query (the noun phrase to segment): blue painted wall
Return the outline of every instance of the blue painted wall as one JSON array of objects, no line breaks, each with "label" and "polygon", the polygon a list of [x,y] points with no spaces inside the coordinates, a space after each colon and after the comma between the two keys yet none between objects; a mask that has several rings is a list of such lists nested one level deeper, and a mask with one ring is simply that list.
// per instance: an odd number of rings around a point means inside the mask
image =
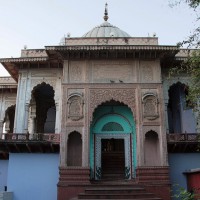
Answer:
[{"label": "blue painted wall", "polygon": [[0,160],[0,191],[4,191],[4,187],[7,186],[7,176],[8,164],[8,160]]},{"label": "blue painted wall", "polygon": [[9,157],[8,176],[8,191],[14,192],[14,200],[53,200],[57,199],[57,186],[59,173],[58,169],[59,165],[59,154],[29,154],[25,153],[21,154],[17,153],[11,153]]},{"label": "blue painted wall", "polygon": [[[186,176],[182,173],[191,169],[200,168],[200,153],[173,153],[175,154],[170,154],[168,155],[170,170],[170,178],[172,185],[178,184],[181,187],[185,187],[183,188],[187,189],[187,183]],[[178,187],[172,186],[173,190],[173,194],[175,192],[175,188],[177,188]]]}]

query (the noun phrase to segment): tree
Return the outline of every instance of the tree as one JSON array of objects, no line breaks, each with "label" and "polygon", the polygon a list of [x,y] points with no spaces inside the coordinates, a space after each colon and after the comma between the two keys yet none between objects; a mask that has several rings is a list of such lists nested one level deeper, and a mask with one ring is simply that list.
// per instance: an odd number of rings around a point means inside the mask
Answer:
[{"label": "tree", "polygon": [[[174,68],[170,71],[171,74],[179,72],[186,73],[191,77],[191,83],[189,86],[188,100],[194,105],[199,101],[200,97],[200,48],[199,50],[200,44],[200,24],[199,26],[200,19],[199,15],[200,7],[200,0],[171,0],[171,5],[172,7],[177,5],[183,3],[187,4],[191,9],[193,9],[197,16],[196,21],[195,27],[193,31],[188,37],[187,39],[178,43],[178,47],[182,47],[186,45],[188,49],[188,59],[181,64],[181,65]],[[193,48],[193,51],[190,49]]]},{"label": "tree", "polygon": [[199,26],[200,18],[199,14],[200,8],[200,0],[173,0],[170,2],[170,6],[173,7],[178,5],[182,3],[184,3],[188,5],[191,9],[193,9],[197,16],[196,19],[196,26],[191,34],[192,35],[189,35],[187,39],[179,43],[178,45],[182,46],[186,44],[189,47],[193,47],[197,48],[200,47],[200,24]]},{"label": "tree", "polygon": [[191,84],[189,85],[189,89],[187,99],[191,104],[191,106],[196,108],[200,106],[198,105],[197,104],[197,103],[200,97],[200,50],[194,50],[188,57],[186,61],[185,61],[181,64],[180,71],[186,72],[186,73],[190,75],[191,79]]}]

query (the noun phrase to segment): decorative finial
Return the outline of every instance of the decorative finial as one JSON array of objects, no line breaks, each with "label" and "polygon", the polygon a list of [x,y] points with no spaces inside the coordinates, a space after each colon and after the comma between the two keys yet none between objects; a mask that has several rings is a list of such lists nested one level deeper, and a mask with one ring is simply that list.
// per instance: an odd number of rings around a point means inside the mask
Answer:
[{"label": "decorative finial", "polygon": [[104,19],[106,22],[108,19],[108,7],[107,9],[108,4],[106,2],[105,6]]}]

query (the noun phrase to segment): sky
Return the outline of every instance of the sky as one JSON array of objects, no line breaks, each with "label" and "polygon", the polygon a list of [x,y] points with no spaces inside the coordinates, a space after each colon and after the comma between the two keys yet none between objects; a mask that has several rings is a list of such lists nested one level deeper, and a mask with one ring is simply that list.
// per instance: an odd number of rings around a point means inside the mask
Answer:
[{"label": "sky", "polygon": [[[20,57],[21,50],[26,45],[28,49],[40,49],[50,45],[58,45],[61,39],[69,33],[70,33],[71,37],[80,37],[93,28],[103,22],[104,11],[106,1],[108,4],[108,13],[109,17],[108,22],[126,32],[133,37],[144,37],[151,36],[155,33],[159,40],[159,45],[175,45],[186,38],[194,28],[196,16],[192,9],[189,9],[187,5],[183,4],[171,8],[169,5],[171,0],[88,0],[0,0],[0,58]],[[0,63],[0,76],[4,76],[9,75]]]}]

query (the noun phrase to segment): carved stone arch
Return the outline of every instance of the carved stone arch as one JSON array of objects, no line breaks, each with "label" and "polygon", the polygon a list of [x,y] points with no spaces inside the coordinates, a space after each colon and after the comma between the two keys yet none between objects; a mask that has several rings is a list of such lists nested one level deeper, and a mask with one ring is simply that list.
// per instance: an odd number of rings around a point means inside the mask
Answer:
[{"label": "carved stone arch", "polygon": [[30,91],[29,89],[28,93],[31,93],[27,95],[28,98],[26,100],[27,103],[29,104],[31,100],[32,96],[34,90],[43,84],[49,85],[51,88],[52,86],[52,88],[54,92],[54,98],[55,100],[56,92],[56,80],[50,80],[46,79],[48,80],[39,79],[35,80],[32,80],[31,82]]},{"label": "carved stone arch", "polygon": [[[6,102],[5,107],[5,113],[4,114],[6,113],[8,109],[12,107],[16,107],[16,104],[11,102]],[[4,116],[4,117],[5,117],[6,116]]]},{"label": "carved stone arch", "polygon": [[10,103],[8,104],[6,104],[6,106],[3,119],[5,119],[6,115],[6,113],[10,110],[8,109],[13,109],[14,108],[15,109],[16,108],[16,104]]},{"label": "carved stone arch", "polygon": [[79,127],[67,127],[66,138],[66,142],[68,139],[70,134],[74,132],[78,132],[81,136],[81,140],[83,136],[82,134],[82,130],[81,129],[83,128]]},{"label": "carved stone arch", "polygon": [[79,132],[75,131],[68,133],[67,146],[67,166],[82,166],[82,143],[81,134]]},{"label": "carved stone arch", "polygon": [[158,106],[159,103],[157,95],[153,93],[146,93],[142,96],[143,112],[143,117],[149,120],[154,120],[159,117],[159,113]]},{"label": "carved stone arch", "polygon": [[[169,97],[169,93],[171,89],[177,86],[183,87],[185,92],[187,91],[188,93],[189,86],[188,82],[186,83],[180,81],[176,81],[178,82],[175,82],[169,86],[168,91],[168,97]],[[169,100],[169,98],[167,99]]]},{"label": "carved stone arch", "polygon": [[135,100],[135,89],[92,89],[90,90],[89,109],[89,116],[90,122],[92,122],[93,114],[96,108],[103,103],[108,101],[108,102],[112,100],[122,103],[123,103],[128,106],[131,110],[135,119],[136,119],[135,113],[136,109]]},{"label": "carved stone arch", "polygon": [[186,83],[183,81],[177,81],[173,82],[173,83],[169,85],[168,91],[172,88],[176,86],[177,85],[179,85],[182,86],[180,85],[184,86],[189,87],[189,85],[187,81]]},{"label": "carved stone arch", "polygon": [[74,94],[69,95],[69,97],[67,101],[67,117],[73,121],[77,121],[83,118],[84,117],[83,108],[84,103],[83,96],[81,94],[77,93],[72,93]]},{"label": "carved stone arch", "polygon": [[[52,85],[47,83],[43,81],[39,81],[37,85],[34,86],[31,92],[31,97],[27,105],[29,107],[28,114],[29,118],[28,119],[28,131],[31,133],[37,132],[38,133],[42,133],[49,132],[48,128],[46,127],[51,127],[50,131],[55,133],[55,124],[56,112],[48,112],[51,107],[52,109],[56,106],[55,103],[55,91]],[[48,122],[47,121],[48,117],[51,117],[54,122],[54,124]],[[48,123],[47,125],[46,122]]]},{"label": "carved stone arch", "polygon": [[8,133],[13,133],[14,124],[15,112],[16,105],[14,103],[14,106],[11,102],[10,104],[7,104],[7,107],[4,114],[5,114],[3,121],[4,124],[5,122],[5,131]]},{"label": "carved stone arch", "polygon": [[55,95],[55,87],[50,84],[49,83],[45,81],[46,82],[42,81],[38,81],[40,82],[38,83],[34,86],[30,88],[32,88],[31,92],[31,96],[32,96],[34,91],[38,88],[43,85],[48,85],[52,88],[54,92],[54,97]]},{"label": "carved stone arch", "polygon": [[145,137],[149,137],[150,135],[156,138],[158,138],[158,133],[157,132],[153,130],[149,130],[149,131],[145,133]]},{"label": "carved stone arch", "polygon": [[151,130],[145,133],[144,148],[144,160],[145,166],[159,166],[161,162],[160,154],[159,141],[158,133],[154,131]]},{"label": "carved stone arch", "polygon": [[160,127],[158,126],[145,126],[147,127],[143,127],[143,130],[144,138],[146,134],[150,132],[153,132],[157,134],[158,135],[158,139],[161,137],[159,133],[160,133]]},{"label": "carved stone arch", "polygon": [[164,91],[164,98],[167,100],[166,103],[169,103],[169,90],[174,86],[178,84],[184,85],[188,87],[189,85],[189,80],[187,79],[181,79],[181,81],[178,79],[175,79],[171,80],[171,81],[167,83],[166,89]]},{"label": "carved stone arch", "polygon": [[[198,119],[195,117],[198,116],[198,113],[194,114],[193,106],[194,108],[194,106],[187,98],[189,88],[188,84],[178,81],[170,86],[168,91],[168,95],[167,112],[169,131],[171,133],[185,133],[183,132],[191,133],[196,132],[196,128]],[[190,124],[190,126],[187,125]]]}]

